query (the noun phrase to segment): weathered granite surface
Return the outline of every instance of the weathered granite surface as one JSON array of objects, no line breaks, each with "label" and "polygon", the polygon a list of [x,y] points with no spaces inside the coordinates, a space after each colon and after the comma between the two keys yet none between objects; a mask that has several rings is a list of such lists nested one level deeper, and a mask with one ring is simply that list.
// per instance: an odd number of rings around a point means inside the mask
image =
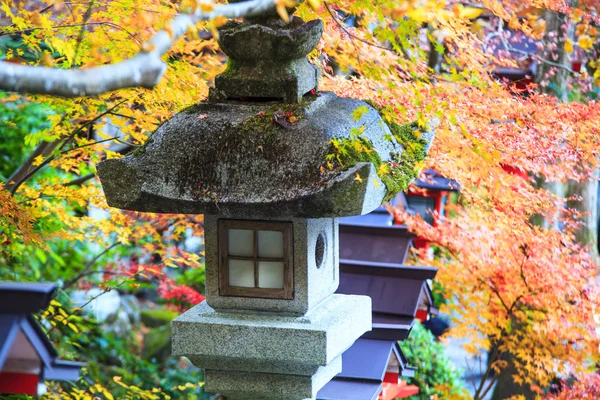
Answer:
[{"label": "weathered granite surface", "polygon": [[342,370],[341,355],[325,367],[320,367],[313,376],[305,376],[282,374],[243,372],[217,371],[209,369],[205,370],[205,389],[212,393],[219,393],[225,395],[228,400],[293,400],[314,399],[321,388]]},{"label": "weathered granite surface", "polygon": [[[364,128],[363,136],[371,141],[382,160],[388,160],[391,152],[402,152],[402,147],[384,139],[391,132],[376,110],[358,100],[337,97],[333,93],[324,92],[307,100],[299,105],[254,102],[201,103],[176,115],[157,130],[143,148],[122,159],[110,159],[98,164],[98,171],[109,205],[123,209],[167,213],[219,214],[223,215],[247,213],[249,219],[259,216],[321,218],[363,214],[371,211],[380,204],[385,194],[385,189],[371,163],[360,163],[346,170],[324,168],[330,148],[329,143],[332,138],[349,138],[353,130]],[[366,107],[366,112],[356,121],[351,114],[360,106]],[[275,113],[279,114],[289,112],[297,119],[291,124],[284,117],[275,117]],[[356,173],[363,177],[362,181],[355,180]]]},{"label": "weathered granite surface", "polygon": [[[228,296],[219,296],[218,247],[217,221],[222,216],[205,215],[204,221],[205,237],[206,297],[207,303],[216,310],[239,309],[304,314],[336,291],[339,283],[338,230],[337,219],[326,218],[318,219],[309,219],[293,218],[287,219],[293,223],[293,269],[294,273],[293,280],[294,296],[292,300]],[[326,241],[325,253],[321,267],[317,267],[315,256],[317,236],[322,233]],[[237,215],[232,218],[243,218],[245,215]]]},{"label": "weathered granite surface", "polygon": [[308,62],[307,56],[318,43],[323,31],[323,21],[315,20],[306,23],[298,17],[292,17],[288,25],[278,17],[265,24],[257,24],[246,22],[231,21],[219,30],[219,46],[230,57],[226,70],[215,78],[215,88],[211,89],[210,100],[224,100],[234,98],[264,98],[281,99],[287,103],[298,103],[304,94],[318,87],[318,69]]},{"label": "weathered granite surface", "polygon": [[319,368],[330,364],[360,336],[371,329],[371,298],[364,296],[332,295],[323,305],[300,317],[254,312],[216,312],[205,301],[173,320],[173,355],[188,357],[197,367],[216,370],[254,372],[309,376],[317,373]]}]

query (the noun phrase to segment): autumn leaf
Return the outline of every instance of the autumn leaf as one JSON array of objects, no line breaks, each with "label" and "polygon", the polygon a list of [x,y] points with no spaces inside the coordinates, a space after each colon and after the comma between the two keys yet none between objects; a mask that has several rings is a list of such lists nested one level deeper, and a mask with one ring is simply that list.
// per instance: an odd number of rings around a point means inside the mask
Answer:
[{"label": "autumn leaf", "polygon": [[201,4],[200,2],[200,7],[201,11],[206,13],[210,12],[214,10],[214,4],[210,3],[202,2]]},{"label": "autumn leaf", "polygon": [[386,163],[382,163],[378,168],[377,173],[378,171],[378,175],[385,175],[389,174],[390,170],[389,169],[389,165]]},{"label": "autumn leaf", "polygon": [[222,16],[219,16],[212,20],[213,25],[215,28],[219,28],[226,24],[228,20],[228,19]]},{"label": "autumn leaf", "polygon": [[50,53],[46,51],[45,50],[42,54],[41,59],[41,64],[46,67],[53,67],[54,65],[54,59]]},{"label": "autumn leaf", "polygon": [[578,46],[584,50],[589,50],[593,48],[594,43],[594,39],[588,35],[583,35],[578,38]]},{"label": "autumn leaf", "polygon": [[168,24],[162,29],[168,34],[170,39],[173,39],[174,35],[173,29],[171,25],[172,24]]},{"label": "autumn leaf", "polygon": [[288,8],[294,7],[296,5],[295,1],[291,0],[276,0],[275,2],[276,6],[276,10],[281,19],[285,21],[287,23],[289,23],[290,19],[288,14],[287,9]]},{"label": "autumn leaf", "polygon": [[319,0],[307,0],[307,3],[315,10],[317,10],[321,5],[321,1]]},{"label": "autumn leaf", "polygon": [[573,46],[573,42],[569,39],[568,38],[565,42],[565,52],[570,53],[572,53],[574,49]]},{"label": "autumn leaf", "polygon": [[466,7],[460,4],[455,4],[454,9],[454,11],[457,16],[462,19],[475,19],[481,15],[484,11],[484,8],[482,8]]},{"label": "autumn leaf", "polygon": [[44,156],[43,155],[40,155],[36,156],[32,164],[32,165],[37,166],[41,165],[42,164],[44,160]]},{"label": "autumn leaf", "polygon": [[35,12],[31,14],[31,18],[30,19],[32,24],[36,26],[42,26],[43,22],[42,16],[37,12]]},{"label": "autumn leaf", "polygon": [[141,47],[141,50],[144,52],[152,52],[156,48],[154,44],[148,42],[144,42]]},{"label": "autumn leaf", "polygon": [[540,18],[536,20],[532,28],[533,28],[533,34],[538,38],[542,37],[544,35],[546,28],[546,22],[545,20]]}]

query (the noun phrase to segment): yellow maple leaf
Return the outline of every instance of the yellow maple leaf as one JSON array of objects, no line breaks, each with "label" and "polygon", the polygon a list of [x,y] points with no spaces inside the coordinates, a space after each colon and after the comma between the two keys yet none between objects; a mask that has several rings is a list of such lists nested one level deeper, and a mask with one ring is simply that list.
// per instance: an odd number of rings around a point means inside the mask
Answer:
[{"label": "yellow maple leaf", "polygon": [[474,19],[480,16],[482,13],[484,9],[477,8],[471,7],[464,7],[463,5],[457,4],[454,7],[454,12],[459,18],[466,19]]},{"label": "yellow maple leaf", "polygon": [[422,7],[419,7],[407,13],[407,16],[412,19],[418,22],[422,22],[425,23],[433,21],[435,16],[428,10]]},{"label": "yellow maple leaf", "polygon": [[49,52],[45,51],[44,52],[41,57],[41,64],[45,66],[46,67],[52,67],[54,64],[54,59]]},{"label": "yellow maple leaf", "polygon": [[276,0],[275,5],[276,3],[276,10],[281,19],[284,20],[288,24],[290,20],[287,8],[295,7],[296,6],[296,2],[291,0]]},{"label": "yellow maple leaf", "polygon": [[583,35],[579,37],[578,42],[579,47],[580,47],[585,50],[589,50],[593,47],[594,43],[594,39],[592,38],[588,35]]},{"label": "yellow maple leaf", "polygon": [[565,52],[570,53],[574,52],[573,43],[571,40],[567,39],[565,43]]},{"label": "yellow maple leaf", "polygon": [[228,20],[227,18],[222,16],[217,16],[213,21],[213,25],[215,28],[219,28],[226,24]]},{"label": "yellow maple leaf", "polygon": [[537,20],[536,20],[532,28],[535,37],[540,38],[544,35],[546,28],[546,21],[543,19],[539,19]]},{"label": "yellow maple leaf", "polygon": [[307,0],[307,2],[313,9],[317,10],[320,6],[321,5],[321,1],[319,0]]},{"label": "yellow maple leaf", "polygon": [[201,11],[206,13],[210,12],[214,10],[214,5],[210,3],[201,3],[200,6]]},{"label": "yellow maple leaf", "polygon": [[276,8],[276,10],[278,14],[281,18],[283,20],[287,23],[289,23],[289,16],[286,8],[284,5],[278,4]]},{"label": "yellow maple leaf", "polygon": [[389,173],[389,168],[387,163],[384,163],[380,165],[378,169],[378,174],[381,175],[385,175]]},{"label": "yellow maple leaf", "polygon": [[42,164],[44,160],[44,157],[42,155],[38,155],[34,160],[32,164],[34,165],[32,166],[38,166]]},{"label": "yellow maple leaf", "polygon": [[354,179],[354,180],[360,183],[364,182],[363,181],[363,180],[357,172]]},{"label": "yellow maple leaf", "polygon": [[168,34],[170,39],[173,39],[174,35],[173,29],[171,25],[172,24],[168,24],[162,29]]}]

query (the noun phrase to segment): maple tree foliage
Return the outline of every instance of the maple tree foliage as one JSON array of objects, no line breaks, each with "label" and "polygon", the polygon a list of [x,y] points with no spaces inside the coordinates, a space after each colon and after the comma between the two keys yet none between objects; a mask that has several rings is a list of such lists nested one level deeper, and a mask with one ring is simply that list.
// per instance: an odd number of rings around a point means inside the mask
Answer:
[{"label": "maple tree foliage", "polygon": [[592,400],[597,398],[600,391],[600,375],[596,374],[589,374],[583,376],[578,380],[574,382],[569,382],[564,380],[555,385],[558,393],[552,394],[546,397],[546,400]]},{"label": "maple tree foliage", "polygon": [[[497,352],[489,371],[503,369],[502,353],[518,354],[516,381],[543,389],[557,373],[581,375],[594,365],[598,347],[594,318],[599,302],[595,278],[599,271],[587,248],[575,239],[582,215],[566,208],[564,200],[545,190],[534,187],[530,179],[507,172],[505,165],[554,181],[593,179],[598,157],[600,105],[593,100],[600,80],[596,42],[597,4],[591,1],[571,5],[561,1],[448,1],[337,0],[300,6],[296,14],[305,19],[323,18],[326,28],[319,46],[309,57],[323,72],[319,89],[371,101],[387,120],[402,123],[417,121],[422,126],[436,119],[436,138],[424,167],[432,167],[461,185],[461,208],[451,209],[452,218],[444,219],[434,228],[417,218],[398,212],[398,218],[439,247],[441,256],[430,262],[441,268],[437,278],[451,298],[448,306],[456,317],[453,335],[470,338],[470,350],[494,347]],[[38,250],[53,253],[56,243],[68,242],[91,250],[85,264],[76,266],[64,280],[73,286],[92,284],[108,289],[138,285],[143,281],[156,281],[159,294],[176,306],[199,302],[203,296],[170,280],[165,272],[180,267],[200,268],[201,257],[181,246],[183,238],[202,235],[202,216],[145,215],[108,208],[94,172],[96,163],[105,158],[117,157],[142,145],[155,128],[180,110],[206,98],[211,80],[224,69],[225,57],[218,51],[214,21],[204,21],[190,28],[161,59],[167,64],[164,76],[154,89],[130,88],[74,99],[36,95],[8,94],[0,100],[5,104],[23,100],[47,105],[49,126],[23,137],[30,154],[4,183],[0,195],[0,260],[16,271],[26,271],[30,260],[41,257]],[[3,47],[3,58],[10,62],[76,70],[116,63],[139,53],[159,29],[167,29],[175,14],[198,2],[122,1],[45,1],[13,2],[1,1],[2,37],[18,41],[18,45]],[[490,53],[489,41],[498,36],[510,41],[505,30],[520,31],[537,40],[545,50],[558,46],[545,35],[545,10],[565,14],[569,36],[561,42],[568,59],[582,61],[579,73],[561,63],[551,51],[534,60],[549,66],[539,86],[551,86],[551,76],[567,69],[569,90],[575,101],[567,103],[533,90],[521,96],[491,74],[497,66],[518,67],[527,60],[516,59],[510,51]],[[560,219],[560,231],[532,225],[531,218],[536,215]],[[128,253],[134,256],[99,269],[97,261]],[[80,211],[91,208],[105,210],[107,218],[97,219]],[[483,396],[490,388],[483,380],[476,396]]]}]

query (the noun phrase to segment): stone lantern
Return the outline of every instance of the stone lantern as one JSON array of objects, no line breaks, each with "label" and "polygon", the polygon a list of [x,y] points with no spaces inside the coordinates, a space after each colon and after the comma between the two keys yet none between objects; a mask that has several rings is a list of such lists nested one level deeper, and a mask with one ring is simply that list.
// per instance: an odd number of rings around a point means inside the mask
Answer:
[{"label": "stone lantern", "polygon": [[[359,130],[364,141],[370,143],[381,162],[390,162],[404,151],[376,110],[363,102],[317,91],[317,69],[305,58],[317,45],[324,27],[320,20],[306,22],[294,16],[288,25],[272,14],[239,22],[231,21],[220,30],[220,46],[230,59],[226,71],[217,77],[208,100],[184,110],[162,125],[138,151],[124,158],[106,160],[98,165],[98,171],[109,205],[123,209],[161,213],[205,214],[206,300],[173,320],[173,354],[186,357],[205,371],[205,390],[234,399],[314,399],[319,389],[341,371],[341,354],[371,327],[371,300],[366,296],[334,294],[339,284],[338,249],[338,217],[369,213],[380,205],[387,191],[372,162],[359,162],[352,164],[327,163],[332,139],[346,139]],[[366,111],[357,120],[352,113],[360,106]],[[431,133],[424,133],[421,140],[431,141]]]}]

